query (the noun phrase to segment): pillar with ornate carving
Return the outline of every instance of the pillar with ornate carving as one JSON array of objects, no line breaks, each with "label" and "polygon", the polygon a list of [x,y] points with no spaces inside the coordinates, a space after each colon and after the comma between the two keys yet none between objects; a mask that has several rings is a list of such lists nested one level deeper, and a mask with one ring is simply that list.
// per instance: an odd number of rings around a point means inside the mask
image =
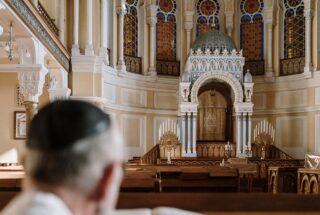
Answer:
[{"label": "pillar with ornate carving", "polygon": [[124,17],[126,13],[126,9],[124,5],[122,5],[117,8],[117,12],[119,19],[119,40],[118,61],[117,68],[120,74],[126,73],[126,68],[124,58]]},{"label": "pillar with ornate carving", "polygon": [[152,76],[156,76],[156,53],[156,33],[157,15],[156,17],[158,7],[155,5],[152,4],[147,7],[147,11],[148,9],[150,14],[149,17],[148,16],[147,21],[149,25],[150,35],[150,40],[149,38],[150,44],[149,43],[150,48],[149,67],[148,71],[148,75]]},{"label": "pillar with ornate carving", "polygon": [[232,11],[226,11],[225,14],[226,21],[226,25],[227,33],[229,37],[232,37],[233,26],[234,26],[233,20],[234,12]]},{"label": "pillar with ornate carving", "polygon": [[48,70],[41,65],[31,65],[33,66],[24,67],[20,67],[18,73],[18,79],[21,92],[24,98],[26,110],[26,116],[27,126],[28,126],[33,116],[37,113],[38,109],[39,98],[42,93],[43,86],[45,81],[45,75],[47,74]]},{"label": "pillar with ornate carving", "polygon": [[73,56],[77,55],[80,55],[79,42],[79,0],[74,0],[74,31],[73,29],[74,42],[72,48],[72,54]]},{"label": "pillar with ornate carving", "polygon": [[189,54],[191,45],[191,32],[193,28],[194,22],[193,23],[194,15],[194,11],[184,11],[184,17],[185,19],[184,26],[186,33],[186,46],[187,54]]},{"label": "pillar with ornate carving", "polygon": [[312,35],[311,28],[312,14],[313,16],[311,5],[312,7],[312,0],[304,0],[304,7],[305,25],[305,64],[304,73],[306,77],[311,77],[312,66],[311,57],[311,39]]},{"label": "pillar with ornate carving", "polygon": [[99,55],[103,58],[106,65],[109,65],[109,59],[107,47],[108,45],[108,28],[109,30],[108,23],[108,17],[109,5],[108,0],[101,0],[101,39],[101,46],[99,51]]}]

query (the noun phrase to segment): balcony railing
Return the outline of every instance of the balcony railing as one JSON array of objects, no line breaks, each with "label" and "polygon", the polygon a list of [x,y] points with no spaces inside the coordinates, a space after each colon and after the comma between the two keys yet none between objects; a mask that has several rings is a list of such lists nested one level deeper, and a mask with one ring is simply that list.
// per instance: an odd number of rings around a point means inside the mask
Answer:
[{"label": "balcony railing", "polygon": [[39,13],[45,21],[48,26],[56,35],[57,36],[59,36],[59,30],[58,28],[53,21],[49,15],[40,2],[38,2],[38,4],[37,8],[39,12]]},{"label": "balcony railing", "polygon": [[178,61],[171,61],[157,60],[156,64],[157,74],[159,75],[176,76],[180,76],[180,62]]},{"label": "balcony railing", "polygon": [[244,67],[244,73],[249,69],[251,74],[255,76],[260,75],[264,75],[264,62],[263,60],[261,61],[246,61]]},{"label": "balcony railing", "polygon": [[126,55],[124,57],[127,71],[132,73],[141,74],[142,72],[142,59],[141,57],[137,57]]},{"label": "balcony railing", "polygon": [[280,62],[280,76],[285,76],[289,75],[300,74],[304,72],[305,60],[305,58],[303,57],[300,58],[285,59],[281,59]]},{"label": "balcony railing", "polygon": [[33,5],[31,1],[23,0],[3,0],[11,9],[24,23],[33,33],[47,49],[69,73],[70,69],[70,61],[71,57],[69,52],[67,51],[65,46],[61,42],[57,36],[54,32],[49,26],[43,17],[39,12],[37,8]]}]

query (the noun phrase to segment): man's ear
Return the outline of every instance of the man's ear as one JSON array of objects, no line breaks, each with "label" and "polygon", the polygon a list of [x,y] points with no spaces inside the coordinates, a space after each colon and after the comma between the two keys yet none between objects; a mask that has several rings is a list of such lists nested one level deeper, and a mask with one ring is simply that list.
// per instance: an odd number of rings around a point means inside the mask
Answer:
[{"label": "man's ear", "polygon": [[99,201],[105,198],[108,189],[110,189],[110,185],[112,184],[113,177],[115,169],[115,164],[110,164],[112,165],[108,165],[104,170],[102,176],[97,185],[92,197],[94,200]]}]

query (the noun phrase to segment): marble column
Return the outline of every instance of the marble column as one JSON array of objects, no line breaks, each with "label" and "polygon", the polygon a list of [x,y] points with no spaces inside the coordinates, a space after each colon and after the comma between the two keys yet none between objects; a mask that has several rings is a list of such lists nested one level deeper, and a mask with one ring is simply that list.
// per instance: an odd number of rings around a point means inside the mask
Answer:
[{"label": "marble column", "polygon": [[18,78],[20,89],[24,99],[26,110],[26,114],[27,128],[33,116],[37,113],[38,109],[39,98],[42,93],[43,87],[45,80],[45,75],[47,74],[48,70],[44,67],[41,65],[31,65],[25,68],[19,68],[18,74]]},{"label": "marble column", "polygon": [[197,132],[196,134],[197,128],[197,113],[193,113],[193,120],[192,118],[193,122],[193,141],[192,139],[193,144],[192,151],[193,155],[195,155],[196,157],[197,153],[196,148],[196,144],[197,136],[196,138]]},{"label": "marble column", "polygon": [[273,79],[273,25],[272,21],[266,21],[267,31],[267,40],[268,38],[267,47],[267,66],[265,74],[265,80],[268,81],[272,81]]},{"label": "marble column", "polygon": [[251,129],[252,124],[251,119],[251,115],[249,112],[248,117],[248,146],[250,151],[251,149],[251,142],[252,144],[251,139],[251,133],[252,127]]},{"label": "marble column", "polygon": [[117,69],[119,70],[120,74],[122,73],[126,73],[126,68],[124,58],[124,17],[126,13],[126,10],[124,6],[125,5],[118,7],[117,12],[119,19],[119,35],[118,40],[119,38],[118,56],[118,60]]},{"label": "marble column", "polygon": [[74,0],[74,30],[73,34],[74,38],[74,41],[72,49],[72,55],[80,55],[79,44],[79,0]]},{"label": "marble column", "polygon": [[237,157],[241,156],[242,152],[240,151],[242,150],[241,145],[241,113],[237,113],[236,118],[236,153]]},{"label": "marble column", "polygon": [[87,0],[86,11],[87,9],[86,25],[87,23],[87,33],[85,53],[86,56],[92,56],[94,55],[93,42],[93,1],[91,0]]},{"label": "marble column", "polygon": [[181,133],[180,131],[182,146],[182,153],[180,154],[185,155],[186,153],[186,147],[185,142],[186,144],[186,137],[185,139],[186,135],[185,133],[186,131],[186,126],[185,113],[181,113]]},{"label": "marble column", "polygon": [[193,21],[194,15],[194,11],[185,11],[184,13],[185,23],[184,21],[184,26],[186,33],[186,47],[187,55],[189,54],[191,45],[191,32],[193,28],[194,23]]},{"label": "marble column", "polygon": [[101,0],[101,46],[99,51],[99,55],[104,58],[105,64],[108,65],[109,65],[109,59],[107,47],[108,47],[108,28],[109,30],[108,21],[108,0]]},{"label": "marble column", "polygon": [[309,8],[308,10],[304,10],[305,22],[305,64],[304,73],[307,77],[311,77],[312,66],[311,57],[311,35],[312,37],[311,26],[312,12]]},{"label": "marble column", "polygon": [[155,15],[154,17],[150,17],[149,16],[148,21],[150,32],[150,42],[149,47],[150,45],[150,55],[149,60],[150,58],[149,66],[148,75],[152,76],[156,76],[157,75],[156,70],[156,33],[156,28],[157,18]]},{"label": "marble column", "polygon": [[247,113],[243,113],[242,118],[242,153],[245,153],[245,151],[247,148],[246,149],[247,143],[247,138],[246,140],[247,132],[247,121],[246,119]]},{"label": "marble column", "polygon": [[232,11],[226,11],[225,14],[226,21],[226,25],[227,33],[229,37],[232,37],[233,26],[234,26],[233,20],[234,12]]},{"label": "marble column", "polygon": [[65,38],[65,22],[66,6],[66,0],[59,0],[58,6],[59,10],[58,23],[59,34],[59,38],[62,44],[65,45],[66,45]]},{"label": "marble column", "polygon": [[187,140],[188,138],[187,143],[188,143],[187,146],[187,153],[188,155],[191,154],[191,150],[192,140],[191,135],[192,137],[191,133],[192,135],[191,130],[192,132],[192,125],[191,120],[192,122],[191,114],[189,111],[187,114],[187,125],[188,131]]}]

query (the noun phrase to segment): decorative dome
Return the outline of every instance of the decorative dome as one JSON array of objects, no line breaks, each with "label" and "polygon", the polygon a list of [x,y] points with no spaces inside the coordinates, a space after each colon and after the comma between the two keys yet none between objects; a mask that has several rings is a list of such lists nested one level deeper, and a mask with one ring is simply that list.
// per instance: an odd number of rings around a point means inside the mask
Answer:
[{"label": "decorative dome", "polygon": [[195,41],[192,48],[195,51],[199,49],[199,48],[204,51],[204,50],[209,49],[213,51],[217,49],[221,52],[225,49],[229,52],[230,52],[234,49],[236,49],[236,47],[233,41],[229,36],[222,32],[213,28],[212,30],[206,33],[199,35]]},{"label": "decorative dome", "polygon": [[247,70],[247,71],[244,78],[244,83],[252,83],[253,82],[252,77],[252,76],[249,70]]}]

